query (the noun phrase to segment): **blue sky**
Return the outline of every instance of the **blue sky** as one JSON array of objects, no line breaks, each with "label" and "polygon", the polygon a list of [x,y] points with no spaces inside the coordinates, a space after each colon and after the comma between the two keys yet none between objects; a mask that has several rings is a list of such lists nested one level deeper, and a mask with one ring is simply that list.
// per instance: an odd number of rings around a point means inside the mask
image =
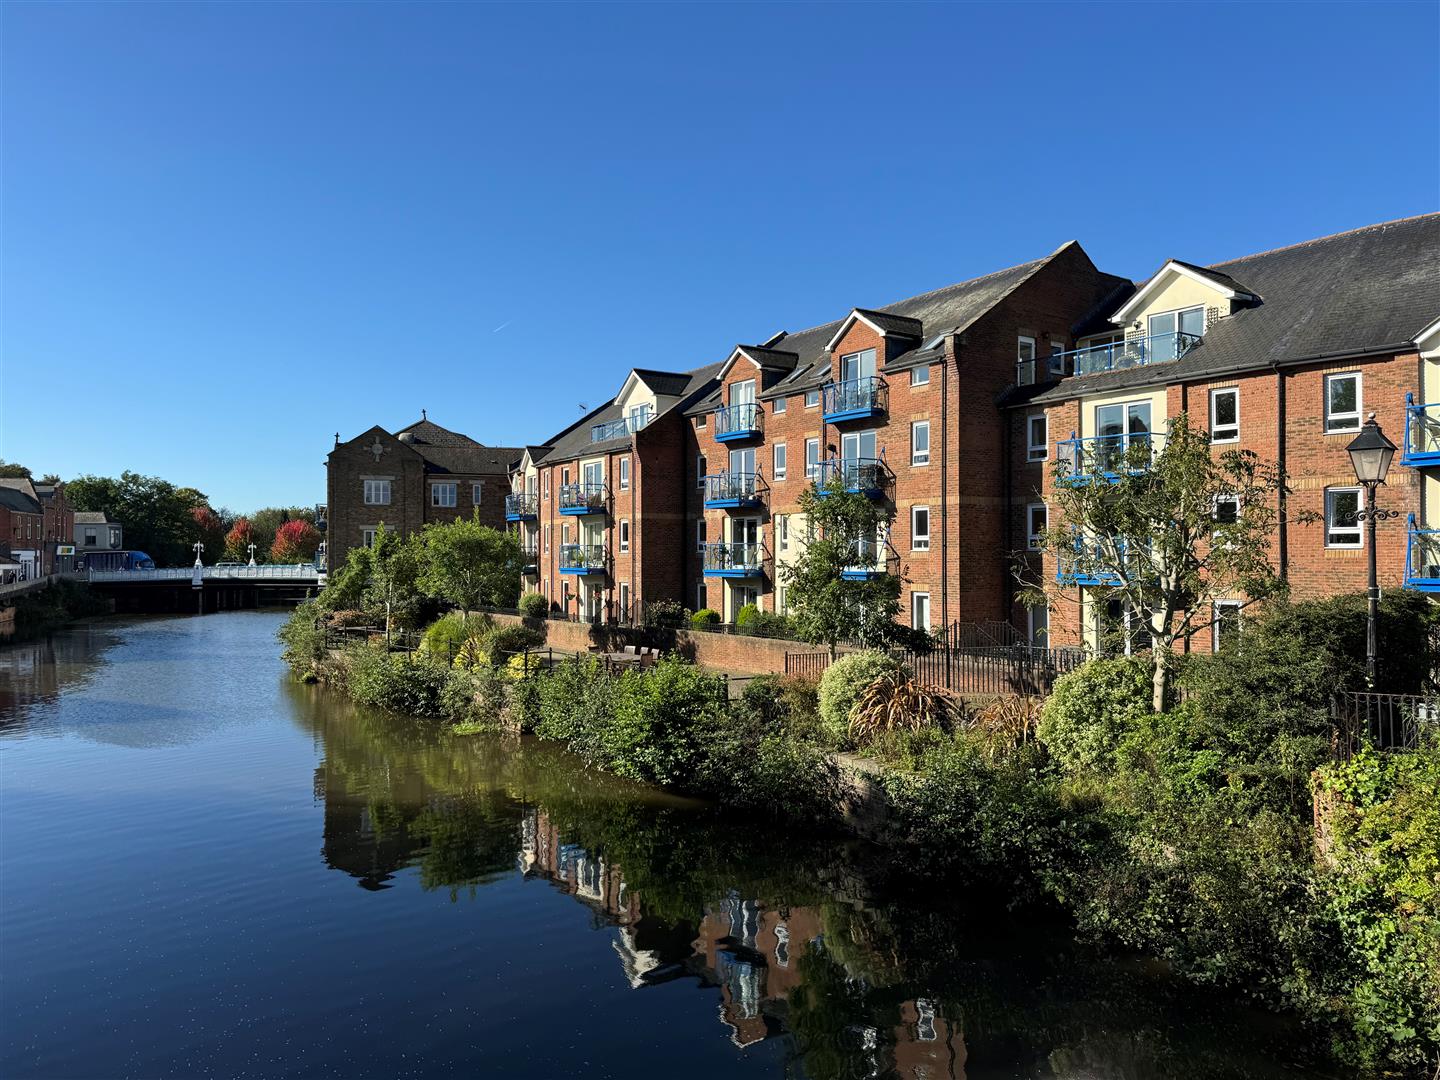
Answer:
[{"label": "blue sky", "polygon": [[1106,271],[1144,277],[1169,255],[1207,263],[1438,207],[1440,80],[1428,56],[1440,30],[1437,5],[668,5],[10,4],[3,10],[3,393],[0,456],[67,476],[134,469],[197,487],[231,508],[321,500],[331,436],[430,417],[494,445],[539,441],[614,393],[631,365],[684,369],[724,358],[733,344],[804,327],[1043,255],[1074,237]]}]

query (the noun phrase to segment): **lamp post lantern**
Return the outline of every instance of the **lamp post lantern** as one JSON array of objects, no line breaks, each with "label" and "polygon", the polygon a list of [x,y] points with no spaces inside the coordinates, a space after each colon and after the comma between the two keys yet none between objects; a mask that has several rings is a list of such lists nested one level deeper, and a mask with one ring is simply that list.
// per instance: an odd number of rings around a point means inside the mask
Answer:
[{"label": "lamp post lantern", "polygon": [[195,564],[197,567],[203,565],[201,555],[204,549],[204,544],[198,541],[193,544],[193,549],[195,553]]},{"label": "lamp post lantern", "polygon": [[1376,521],[1401,516],[1398,510],[1381,510],[1376,508],[1376,490],[1384,481],[1397,447],[1383,433],[1375,420],[1375,414],[1371,412],[1358,435],[1347,447],[1356,477],[1366,492],[1366,507],[1355,515],[1355,520],[1366,522],[1368,558],[1366,681],[1371,689],[1375,686],[1377,662],[1377,622],[1379,595],[1376,546]]},{"label": "lamp post lantern", "polygon": [[249,562],[250,567],[256,566],[255,553],[257,545],[253,542],[252,542],[247,545],[248,552],[250,557]]}]

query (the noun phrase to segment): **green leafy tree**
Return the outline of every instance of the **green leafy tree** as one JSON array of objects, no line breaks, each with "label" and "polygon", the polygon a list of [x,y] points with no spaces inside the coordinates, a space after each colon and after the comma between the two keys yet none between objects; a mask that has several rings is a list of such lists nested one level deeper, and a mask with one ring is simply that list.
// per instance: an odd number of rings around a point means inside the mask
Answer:
[{"label": "green leafy tree", "polygon": [[163,479],[126,471],[119,478],[83,476],[66,483],[67,502],[77,511],[104,511],[124,524],[126,539],[131,548],[145,551],[161,565],[181,565],[193,559],[191,546],[199,537],[196,519],[192,512],[197,506],[209,507],[204,495],[193,488],[179,488]]},{"label": "green leafy tree", "polygon": [[507,608],[514,607],[518,600],[523,559],[518,536],[480,524],[478,509],[471,519],[460,519],[449,523],[427,525],[420,536],[423,553],[422,587],[430,594],[448,601],[466,612],[487,605]]},{"label": "green leafy tree", "polygon": [[1069,483],[1066,462],[1056,462],[1050,515],[1058,524],[1043,534],[1043,547],[1061,569],[1060,581],[1028,582],[1026,602],[1039,605],[1047,592],[1053,601],[1078,603],[1078,592],[1065,581],[1075,575],[1107,580],[1103,595],[1131,613],[1131,627],[1145,627],[1152,646],[1152,708],[1158,713],[1166,708],[1175,662],[1175,647],[1211,625],[1216,600],[1238,600],[1243,607],[1282,595],[1286,587],[1270,556],[1286,480],[1280,468],[1245,450],[1212,451],[1208,433],[1192,426],[1183,412],[1173,419],[1158,453],[1149,441],[1133,440],[1104,466],[1114,479],[1107,482]]},{"label": "green leafy tree", "polygon": [[384,529],[382,523],[371,549],[370,574],[363,590],[364,607],[384,614],[387,640],[392,627],[412,625],[425,597],[420,582],[424,556],[417,537],[406,538]]},{"label": "green leafy tree", "polygon": [[29,467],[16,463],[6,462],[0,458],[0,478],[28,478],[32,476],[32,471]]},{"label": "green leafy tree", "polygon": [[900,579],[888,571],[867,580],[845,580],[841,571],[860,565],[878,565],[877,544],[888,522],[887,508],[862,494],[846,491],[843,477],[836,476],[824,493],[814,484],[801,493],[799,503],[812,535],[793,564],[780,566],[780,579],[787,591],[792,632],[801,640],[828,646],[833,658],[841,641],[853,641],[868,645],[885,645],[897,639]]},{"label": "green leafy tree", "polygon": [[252,529],[252,539],[262,553],[269,552],[282,525],[293,520],[303,520],[315,525],[314,508],[292,507],[267,507],[259,509],[247,515]]}]

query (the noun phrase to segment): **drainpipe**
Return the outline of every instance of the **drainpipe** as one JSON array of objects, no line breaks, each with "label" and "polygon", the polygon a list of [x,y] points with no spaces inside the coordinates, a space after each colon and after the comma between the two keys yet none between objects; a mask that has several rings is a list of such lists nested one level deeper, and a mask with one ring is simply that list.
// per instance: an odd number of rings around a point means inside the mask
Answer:
[{"label": "drainpipe", "polygon": [[1288,580],[1288,534],[1286,485],[1284,481],[1288,471],[1286,465],[1286,390],[1284,373],[1275,364],[1276,386],[1277,433],[1277,463],[1282,480],[1278,494],[1278,535],[1279,575],[1282,581]]},{"label": "drainpipe", "polygon": [[941,424],[940,489],[941,501],[940,511],[941,537],[941,623],[948,637],[950,625],[948,601],[949,542],[948,513],[948,374],[951,357],[956,357],[958,353],[958,336],[950,339],[949,357],[942,343]]}]

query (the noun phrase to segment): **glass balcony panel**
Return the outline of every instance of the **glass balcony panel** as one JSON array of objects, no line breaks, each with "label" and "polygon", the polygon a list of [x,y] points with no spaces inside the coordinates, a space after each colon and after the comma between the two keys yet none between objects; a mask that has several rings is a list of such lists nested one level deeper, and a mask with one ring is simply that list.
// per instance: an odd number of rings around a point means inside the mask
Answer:
[{"label": "glass balcony panel", "polygon": [[873,416],[885,413],[888,407],[888,387],[883,377],[872,375],[845,381],[827,384],[823,388],[823,411],[827,421]]}]

